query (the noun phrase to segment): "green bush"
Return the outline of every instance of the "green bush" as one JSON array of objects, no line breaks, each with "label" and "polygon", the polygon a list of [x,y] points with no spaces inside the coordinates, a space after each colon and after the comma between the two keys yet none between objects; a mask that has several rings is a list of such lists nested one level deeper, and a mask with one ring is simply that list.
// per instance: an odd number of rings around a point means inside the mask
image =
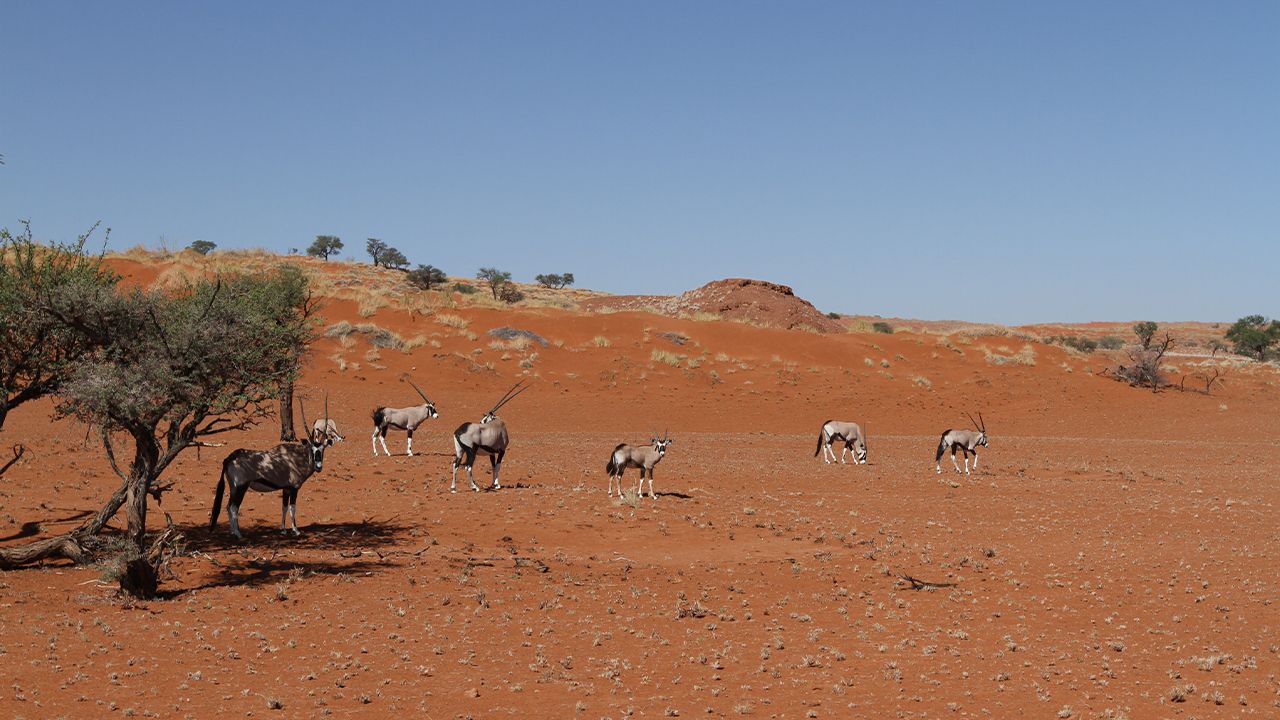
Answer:
[{"label": "green bush", "polygon": [[872,327],[875,332],[887,334],[893,334],[894,330],[892,326],[886,322],[880,321],[872,323]]}]

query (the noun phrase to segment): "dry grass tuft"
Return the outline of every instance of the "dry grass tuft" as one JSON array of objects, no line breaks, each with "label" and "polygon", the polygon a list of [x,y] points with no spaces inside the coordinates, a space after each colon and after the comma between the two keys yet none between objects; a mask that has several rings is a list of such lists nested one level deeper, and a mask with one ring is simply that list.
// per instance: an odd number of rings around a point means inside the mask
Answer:
[{"label": "dry grass tuft", "polygon": [[435,315],[436,322],[451,328],[462,330],[469,327],[469,321],[458,315],[443,313]]},{"label": "dry grass tuft", "polygon": [[679,367],[686,356],[659,349],[654,349],[651,354],[651,360],[674,367]]},{"label": "dry grass tuft", "polygon": [[1024,346],[1021,350],[1014,354],[1007,346],[999,346],[995,351],[983,345],[982,349],[988,363],[995,365],[1009,365],[1032,366],[1036,365],[1036,354],[1034,348],[1029,344]]}]

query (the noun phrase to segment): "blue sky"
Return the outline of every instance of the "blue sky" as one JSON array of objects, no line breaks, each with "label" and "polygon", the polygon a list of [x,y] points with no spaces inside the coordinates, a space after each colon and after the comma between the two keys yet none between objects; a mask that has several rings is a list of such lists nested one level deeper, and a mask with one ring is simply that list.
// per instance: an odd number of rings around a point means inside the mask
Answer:
[{"label": "blue sky", "polygon": [[212,240],[222,247],[305,248],[318,233],[339,235],[357,260],[370,236],[458,276],[493,265],[528,281],[537,273],[574,272],[579,285],[619,293],[677,293],[721,277],[746,276],[786,283],[825,311],[1012,323],[1106,319],[1231,320],[1249,313],[1280,314],[1272,274],[1280,260],[1280,2],[599,2],[23,2],[1,1],[0,227],[30,219],[38,238],[69,240],[98,220],[112,228],[112,248]]}]

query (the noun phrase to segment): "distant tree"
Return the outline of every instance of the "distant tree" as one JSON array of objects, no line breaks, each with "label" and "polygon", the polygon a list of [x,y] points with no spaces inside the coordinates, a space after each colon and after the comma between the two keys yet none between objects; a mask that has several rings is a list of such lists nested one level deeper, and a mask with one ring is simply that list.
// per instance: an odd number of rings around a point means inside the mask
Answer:
[{"label": "distant tree", "polygon": [[100,258],[85,254],[84,246],[97,225],[72,244],[45,244],[34,240],[29,224],[24,223],[24,230],[16,236],[6,229],[0,231],[0,430],[4,425],[8,412],[27,402],[56,392],[77,362],[97,346],[95,342],[65,325],[43,309],[51,297],[60,295],[73,286],[87,292],[111,293],[118,278],[103,265]]},{"label": "distant tree", "polygon": [[1225,338],[1233,343],[1237,353],[1244,355],[1256,355],[1260,361],[1265,359],[1267,351],[1280,339],[1280,322],[1270,321],[1262,315],[1250,315],[1239,319],[1226,331]]},{"label": "distant tree", "polygon": [[391,269],[404,269],[409,263],[407,257],[400,251],[393,247],[388,247],[381,256],[381,261],[383,266]]},{"label": "distant tree", "polygon": [[315,257],[320,257],[327,261],[329,257],[338,253],[344,246],[343,242],[336,236],[326,235],[319,235],[307,250],[307,255]]},{"label": "distant tree", "polygon": [[1149,350],[1151,346],[1152,340],[1159,327],[1157,323],[1150,321],[1143,321],[1134,325],[1133,330],[1139,341],[1140,346],[1144,350]]},{"label": "distant tree", "polygon": [[502,285],[498,292],[498,298],[504,302],[510,304],[514,304],[523,301],[525,297],[524,293],[519,290],[513,283],[508,282]]},{"label": "distant tree", "polygon": [[1147,347],[1134,348],[1128,353],[1132,364],[1118,366],[1115,370],[1116,377],[1138,387],[1149,385],[1154,392],[1167,383],[1160,364],[1164,356],[1174,343],[1170,334],[1166,332],[1164,338],[1158,341],[1148,340]]},{"label": "distant tree", "polygon": [[567,273],[563,274],[545,274],[535,276],[535,280],[540,284],[545,287],[556,289],[562,289],[570,285],[574,284],[574,277],[572,273]]},{"label": "distant tree", "polygon": [[504,285],[511,282],[511,273],[499,270],[495,268],[487,268],[481,267],[477,273],[476,277],[490,286],[494,300],[498,299],[500,288]]},{"label": "distant tree", "polygon": [[1112,335],[1106,335],[1099,339],[1098,342],[1099,347],[1108,350],[1114,350],[1122,348],[1124,344],[1123,338]]},{"label": "distant tree", "polygon": [[207,240],[195,240],[187,247],[190,249],[202,255],[206,255],[217,247],[215,243]]},{"label": "distant tree", "polygon": [[370,256],[374,265],[377,266],[381,264],[385,255],[390,248],[385,242],[375,238],[368,238],[366,245],[366,251]]},{"label": "distant tree", "polygon": [[425,265],[419,264],[416,269],[409,271],[407,275],[408,281],[415,286],[423,290],[431,290],[433,287],[441,285],[447,281],[447,277],[444,271],[431,265]]},{"label": "distant tree", "polygon": [[872,322],[872,327],[874,331],[880,333],[891,334],[894,332],[893,328],[889,323],[882,321]]}]

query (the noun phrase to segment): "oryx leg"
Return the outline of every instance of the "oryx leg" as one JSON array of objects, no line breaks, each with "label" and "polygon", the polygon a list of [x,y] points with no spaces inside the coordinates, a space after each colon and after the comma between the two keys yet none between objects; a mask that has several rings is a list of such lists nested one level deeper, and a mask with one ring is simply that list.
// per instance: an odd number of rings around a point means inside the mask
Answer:
[{"label": "oryx leg", "polygon": [[371,436],[371,440],[373,455],[376,457],[378,453],[377,452],[378,445],[377,445],[379,430],[376,426]]},{"label": "oryx leg", "polygon": [[280,529],[282,533],[287,532],[287,522],[290,502],[289,489],[286,488],[281,491],[282,507],[282,515]]},{"label": "oryx leg", "polygon": [[973,469],[976,471],[978,467],[978,454],[976,446],[973,451],[974,458],[973,465]]},{"label": "oryx leg", "polygon": [[[388,427],[384,426],[375,431],[375,439],[380,442],[385,455],[390,456],[391,454],[386,444],[385,438]],[[376,456],[376,445],[373,452]]]},{"label": "oryx leg", "polygon": [[649,497],[656,500],[656,494],[654,491],[654,468],[650,467],[648,472],[649,486]]},{"label": "oryx leg", "polygon": [[490,454],[493,476],[493,489],[500,489],[499,478],[501,467],[505,453],[505,448],[496,454],[496,456]]},{"label": "oryx leg", "polygon": [[298,491],[297,487],[288,491],[289,499],[289,509],[291,524],[291,533],[295,536],[300,536],[300,531],[298,528],[296,516],[296,510]]},{"label": "oryx leg", "polygon": [[412,449],[413,429],[407,429],[407,456],[413,456]]},{"label": "oryx leg", "polygon": [[[951,449],[951,458],[954,466],[957,473],[962,472],[956,459],[956,455],[957,449],[962,449],[957,445],[953,445]],[[967,456],[966,454],[966,468],[968,463]]]},{"label": "oryx leg", "polygon": [[238,516],[240,506],[249,488],[248,484],[240,486],[233,485],[228,504],[228,514],[231,531],[234,537],[238,539],[243,539],[238,524]]},{"label": "oryx leg", "polygon": [[824,451],[824,461],[828,464],[832,463],[835,459],[835,455],[831,447],[832,441],[830,437],[824,435],[823,449]]},{"label": "oryx leg", "polygon": [[846,464],[846,453],[851,452],[851,444],[847,437],[844,441],[840,458],[842,464]]}]

